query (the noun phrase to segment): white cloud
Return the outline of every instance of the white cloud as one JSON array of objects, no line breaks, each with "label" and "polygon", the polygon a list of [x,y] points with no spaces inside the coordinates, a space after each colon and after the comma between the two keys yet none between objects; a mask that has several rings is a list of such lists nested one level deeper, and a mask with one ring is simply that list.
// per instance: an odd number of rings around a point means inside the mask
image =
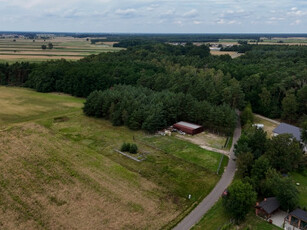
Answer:
[{"label": "white cloud", "polygon": [[[259,0],[255,1],[247,0],[199,0],[193,1],[177,0],[63,0],[0,0],[0,23],[0,30],[45,30],[52,28],[57,31],[68,31],[85,32],[89,29],[94,32],[195,32],[195,33],[204,31],[213,32],[227,32],[231,29],[234,32],[264,32],[268,31],[273,32],[306,32],[307,18],[307,9],[306,0]],[[197,26],[190,25],[202,25],[202,31],[197,31]],[[289,22],[292,26],[285,27],[285,22]],[[100,19],[102,23],[97,23]],[[83,27],[81,24],[88,25]],[[125,19],[129,18],[129,22]],[[180,27],[174,25],[174,23]]]},{"label": "white cloud", "polygon": [[201,23],[203,22],[199,21],[196,20],[192,22],[196,25],[203,24]]},{"label": "white cloud", "polygon": [[270,17],[269,20],[274,21],[281,21],[286,19],[283,17]]},{"label": "white cloud", "polygon": [[176,10],[167,10],[167,11],[162,13],[161,15],[166,16],[174,15],[175,11]]},{"label": "white cloud", "polygon": [[198,16],[198,11],[195,9],[191,9],[193,10],[188,11],[183,14],[184,17],[194,17]]},{"label": "white cloud", "polygon": [[292,16],[302,16],[307,14],[307,11],[298,10],[298,8],[294,7],[290,9],[292,10],[288,12],[287,11],[287,15]]},{"label": "white cloud", "polygon": [[227,23],[229,24],[234,24],[239,23],[235,20],[232,20]]},{"label": "white cloud", "polygon": [[132,8],[128,8],[130,9],[117,9],[115,12],[115,14],[123,16],[132,16],[136,14],[137,10]]},{"label": "white cloud", "polygon": [[298,19],[296,20],[292,23],[290,24],[293,25],[297,25],[301,24],[302,21]]},{"label": "white cloud", "polygon": [[226,23],[224,19],[220,19],[215,23],[220,24],[225,24]]}]

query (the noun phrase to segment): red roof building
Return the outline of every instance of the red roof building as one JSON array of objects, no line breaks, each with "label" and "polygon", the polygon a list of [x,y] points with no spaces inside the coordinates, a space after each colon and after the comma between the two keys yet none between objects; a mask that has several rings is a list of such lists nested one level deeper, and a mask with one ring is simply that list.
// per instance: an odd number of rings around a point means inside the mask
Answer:
[{"label": "red roof building", "polygon": [[180,122],[179,122],[173,125],[173,129],[174,128],[181,131],[191,135],[194,135],[200,133],[204,131],[203,127],[198,125],[182,121]]}]

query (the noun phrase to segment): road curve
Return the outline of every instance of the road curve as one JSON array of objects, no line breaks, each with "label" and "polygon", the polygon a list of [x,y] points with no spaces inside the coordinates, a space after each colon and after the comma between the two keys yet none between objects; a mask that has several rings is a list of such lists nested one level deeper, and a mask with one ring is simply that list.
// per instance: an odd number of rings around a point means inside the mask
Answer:
[{"label": "road curve", "polygon": [[229,162],[221,178],[214,188],[209,194],[209,195],[204,198],[199,205],[184,218],[173,230],[188,230],[192,228],[195,224],[199,222],[204,215],[218,200],[224,191],[231,183],[235,174],[236,166],[235,158],[233,150],[234,150],[234,146],[237,142],[241,134],[241,126],[239,120],[234,133],[232,146],[230,150]]}]

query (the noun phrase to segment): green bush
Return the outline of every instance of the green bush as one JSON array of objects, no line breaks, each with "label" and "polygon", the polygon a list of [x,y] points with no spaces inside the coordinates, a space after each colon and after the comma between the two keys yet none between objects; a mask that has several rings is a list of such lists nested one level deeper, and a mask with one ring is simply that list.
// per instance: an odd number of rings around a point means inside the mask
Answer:
[{"label": "green bush", "polygon": [[136,154],[138,150],[138,148],[136,144],[130,144],[130,147],[129,152],[133,154]]},{"label": "green bush", "polygon": [[130,149],[131,147],[129,143],[123,143],[121,147],[121,151],[124,152],[128,152],[129,151],[130,153]]}]

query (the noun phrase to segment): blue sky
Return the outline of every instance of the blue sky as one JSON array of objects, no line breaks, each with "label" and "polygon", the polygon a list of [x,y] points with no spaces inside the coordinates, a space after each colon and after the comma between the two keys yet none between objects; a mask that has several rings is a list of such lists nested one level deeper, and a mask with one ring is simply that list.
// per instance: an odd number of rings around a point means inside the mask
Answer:
[{"label": "blue sky", "polygon": [[307,33],[307,0],[197,0],[193,1],[185,0],[112,0],[24,0],[0,0],[0,31],[43,31],[66,32],[108,32],[141,33],[262,33]]}]

